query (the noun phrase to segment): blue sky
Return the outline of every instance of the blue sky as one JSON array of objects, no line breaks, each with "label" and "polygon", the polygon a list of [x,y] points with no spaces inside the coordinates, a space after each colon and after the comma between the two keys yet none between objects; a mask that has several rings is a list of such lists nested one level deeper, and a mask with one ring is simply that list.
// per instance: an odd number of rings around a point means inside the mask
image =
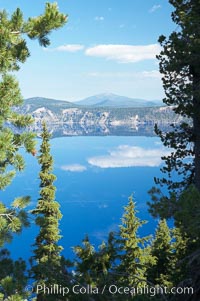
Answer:
[{"label": "blue sky", "polygon": [[[167,0],[61,0],[57,1],[61,11],[68,14],[68,21],[65,27],[51,34],[51,45],[46,49],[41,48],[35,40],[28,43],[31,51],[31,56],[21,68],[17,75],[20,82],[22,93],[25,98],[39,96],[73,101],[82,99],[89,96],[102,93],[113,93],[130,97],[147,99],[151,100],[160,99],[164,96],[160,75],[158,71],[158,63],[154,56],[159,52],[158,38],[160,34],[169,35],[177,26],[171,22],[171,13],[172,9]],[[0,9],[6,9],[10,14],[17,6],[22,9],[25,17],[34,16],[42,13],[46,1],[39,0],[35,1],[18,0],[0,0]]]}]

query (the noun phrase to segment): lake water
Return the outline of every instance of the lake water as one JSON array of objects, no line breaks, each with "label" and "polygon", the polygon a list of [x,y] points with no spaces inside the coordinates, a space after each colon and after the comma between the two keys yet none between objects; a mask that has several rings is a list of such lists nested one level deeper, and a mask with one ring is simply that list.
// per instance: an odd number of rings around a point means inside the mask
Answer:
[{"label": "lake water", "polygon": [[[159,176],[159,172],[161,162],[160,157],[165,152],[158,138],[154,137],[118,136],[90,137],[84,136],[82,137],[67,137],[55,138],[51,140],[51,152],[54,158],[54,172],[57,177],[55,184],[57,188],[56,197],[61,206],[63,217],[60,223],[63,237],[60,242],[64,249],[64,254],[68,257],[73,257],[72,246],[80,244],[86,233],[88,234],[93,244],[97,246],[106,238],[108,233],[113,230],[117,230],[123,213],[123,207],[127,204],[129,196],[133,193],[136,203],[139,217],[149,221],[140,231],[141,235],[152,234],[157,223],[148,213],[148,209],[146,203],[150,198],[146,192],[152,187],[154,176]],[[35,205],[37,201],[39,188],[39,181],[38,176],[39,168],[36,157],[25,154],[27,168],[24,172],[17,175],[11,186],[7,188],[5,192],[0,192],[1,201],[11,202],[15,196],[30,195],[32,200],[28,210],[32,209]],[[37,232],[36,228],[33,221],[30,228],[23,230],[22,234],[14,239],[9,248],[14,258],[22,257],[27,259],[31,254],[31,246],[34,242],[34,238]]]}]

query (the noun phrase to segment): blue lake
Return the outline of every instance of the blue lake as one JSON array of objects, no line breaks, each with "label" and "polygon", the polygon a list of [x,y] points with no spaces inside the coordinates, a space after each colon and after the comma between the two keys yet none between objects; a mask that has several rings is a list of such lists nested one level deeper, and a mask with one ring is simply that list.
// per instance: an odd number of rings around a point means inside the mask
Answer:
[{"label": "blue lake", "polygon": [[[130,136],[122,137],[118,136],[90,137],[82,136],[80,137],[67,137],[55,138],[51,140],[51,152],[54,158],[54,173],[57,177],[55,184],[57,188],[56,199],[60,204],[63,217],[60,223],[61,233],[64,236],[60,242],[64,249],[64,255],[68,257],[73,257],[72,246],[80,244],[86,233],[88,234],[92,243],[97,246],[106,238],[108,233],[113,230],[117,230],[123,213],[123,208],[127,203],[129,197],[133,192],[138,212],[138,216],[142,219],[148,220],[148,222],[140,231],[142,235],[153,233],[155,227],[157,223],[149,214],[146,203],[150,198],[147,192],[154,184],[153,178],[160,175],[160,156],[166,152],[160,143],[158,138],[152,137],[142,137]],[[1,200],[9,203],[15,196],[31,195],[31,203],[27,210],[33,209],[37,201],[39,188],[39,181],[38,176],[39,168],[36,157],[24,153],[26,160],[26,168],[25,172],[18,174],[11,185],[5,191],[0,193]],[[34,242],[34,238],[38,230],[34,225],[33,220],[31,227],[23,230],[22,234],[13,240],[9,247],[14,258],[22,257],[26,259],[31,256],[31,246]]]}]

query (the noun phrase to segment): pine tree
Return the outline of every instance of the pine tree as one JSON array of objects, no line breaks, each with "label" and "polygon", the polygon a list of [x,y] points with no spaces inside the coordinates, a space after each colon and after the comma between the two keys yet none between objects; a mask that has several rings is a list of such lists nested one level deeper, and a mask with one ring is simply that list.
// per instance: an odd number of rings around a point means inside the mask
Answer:
[{"label": "pine tree", "polygon": [[[62,216],[59,203],[55,199],[55,187],[52,183],[56,180],[56,176],[52,173],[53,167],[53,159],[50,153],[50,145],[49,141],[50,137],[45,123],[43,123],[42,142],[40,148],[40,154],[38,157],[38,161],[41,167],[39,175],[40,179],[40,188],[41,186],[40,195],[36,208],[31,211],[36,217],[35,221],[39,228],[39,233],[36,238],[34,245],[34,255],[31,261],[32,265],[31,272],[32,276],[36,281],[36,285],[46,285],[47,287],[54,284],[58,284],[64,276],[64,272],[61,263],[62,259],[60,254],[63,248],[58,243],[61,237],[59,227],[59,222]],[[51,300],[55,299],[55,296],[46,296],[42,293],[37,296],[37,300]]]},{"label": "pine tree", "polygon": [[[41,46],[45,47],[50,44],[49,34],[54,30],[63,26],[68,18],[64,14],[60,13],[56,4],[47,3],[43,14],[37,17],[31,18],[24,20],[22,11],[18,8],[10,17],[5,10],[0,10],[0,103],[0,190],[5,189],[11,182],[17,171],[22,171],[25,166],[23,156],[20,155],[19,150],[23,147],[26,151],[35,155],[35,135],[25,129],[32,124],[33,120],[31,117],[19,113],[19,108],[23,103],[23,99],[19,87],[18,82],[11,72],[20,70],[20,65],[23,64],[30,55],[26,42],[26,38],[38,40]],[[12,202],[10,206],[6,206],[0,201],[0,247],[12,239],[12,234],[21,232],[23,226],[28,226],[27,212],[24,209],[29,201],[29,197],[18,197]],[[14,288],[16,280],[14,274],[7,273],[1,283],[1,287],[6,286]],[[5,300],[11,300],[20,301],[24,300],[22,290],[20,294],[16,294],[9,297]],[[0,261],[0,265],[4,262],[1,256]],[[6,267],[2,265],[3,270]]]},{"label": "pine tree", "polygon": [[133,196],[129,197],[129,201],[128,205],[124,207],[124,213],[122,217],[122,224],[120,225],[119,238],[118,245],[119,243],[119,259],[120,261],[118,266],[116,269],[116,275],[118,275],[119,283],[131,287],[144,287],[146,283],[146,274],[147,266],[152,260],[152,259],[149,253],[149,249],[147,245],[150,237],[140,237],[138,233],[139,228],[147,222],[141,221],[136,215],[137,212],[135,208],[135,204],[132,197]]},{"label": "pine tree", "polygon": [[199,300],[200,290],[200,205],[200,194],[198,190],[193,186],[191,186],[183,192],[180,197],[179,201],[181,210],[175,213],[175,223],[178,228],[178,233],[177,230],[175,234],[176,240],[176,244],[174,248],[176,251],[178,259],[179,259],[176,266],[180,270],[179,275],[183,275],[179,279],[179,285],[186,286],[191,285],[194,290],[192,297],[190,295],[186,300],[190,300],[195,301]]},{"label": "pine tree", "polygon": [[24,208],[25,208],[28,203],[30,198],[28,197],[18,197],[20,198],[16,198],[9,208],[4,205],[0,202],[0,247],[4,247],[3,246],[7,241],[7,243],[11,241],[14,233],[18,233],[19,234],[22,230],[23,227],[27,227],[29,226],[28,215]]},{"label": "pine tree", "polygon": [[[182,280],[188,283],[188,279],[193,279],[193,286],[196,292],[191,300],[198,300],[197,295],[199,291],[199,266],[200,260],[199,233],[199,223],[200,201],[199,195],[200,189],[200,54],[200,24],[199,20],[200,10],[200,2],[197,0],[169,0],[175,9],[172,15],[172,19],[177,26],[175,31],[167,38],[163,35],[158,39],[163,49],[158,57],[160,62],[160,66],[166,98],[163,100],[166,105],[171,106],[176,114],[185,118],[179,125],[173,123],[171,131],[164,133],[156,127],[156,132],[165,146],[173,149],[170,155],[163,157],[165,164],[162,169],[163,174],[163,178],[159,179],[155,178],[155,183],[161,187],[154,187],[150,192],[152,195],[152,201],[150,205],[150,210],[153,216],[158,216],[162,218],[174,218],[176,224],[181,230],[183,238],[185,234],[192,239],[187,246],[188,255],[187,258],[187,266],[191,273],[188,277]],[[162,195],[161,188],[167,184],[168,192],[166,195]],[[175,172],[178,176],[178,180],[175,180]]]},{"label": "pine tree", "polygon": [[49,36],[53,30],[55,30],[61,27],[65,24],[67,20],[67,16],[59,12],[58,7],[56,3],[46,3],[45,10],[43,14],[39,16],[35,17],[28,18],[28,20],[24,20],[23,13],[18,7],[10,17],[5,10],[0,10],[0,17],[1,21],[0,26],[0,54],[1,52],[0,61],[0,72],[3,73],[10,71],[17,71],[20,67],[20,63],[24,63],[30,55],[30,52],[27,46],[26,39],[27,37],[32,40],[38,40],[39,44],[44,47],[50,46],[50,41]]},{"label": "pine tree", "polygon": [[[190,284],[184,279],[188,279],[189,272],[189,268],[187,264],[188,247],[189,239],[185,233],[184,235],[179,228],[175,227],[171,229],[169,228],[165,219],[159,221],[158,225],[156,230],[155,237],[151,243],[150,249],[150,253],[154,260],[153,264],[148,266],[147,273],[147,277],[149,285],[153,287],[153,286],[158,288],[158,294],[156,300],[168,300],[168,295],[164,294],[163,298],[163,287],[165,287],[169,290],[173,287],[181,287],[183,288]],[[186,300],[186,295],[183,296],[175,294],[174,296],[170,296],[169,300]],[[191,282],[191,276],[190,279]]]},{"label": "pine tree", "polygon": [[[115,282],[115,277],[112,272],[114,268],[114,262],[116,258],[117,254],[116,255],[117,250],[115,247],[115,239],[113,233],[109,233],[108,241],[106,242],[103,241],[96,251],[95,248],[90,242],[89,237],[86,235],[82,241],[82,245],[75,246],[73,249],[76,256],[75,260],[74,265],[76,269],[73,279],[74,282],[86,287],[88,284],[94,288],[98,288],[101,293],[106,283],[107,287]],[[95,295],[95,300],[101,301],[110,299],[110,293],[105,289],[103,295],[99,294]],[[88,300],[89,296],[79,296],[79,300]],[[76,300],[77,296],[70,296],[70,300]]]},{"label": "pine tree", "polygon": [[92,275],[92,269],[94,262],[94,258],[95,250],[94,246],[91,245],[88,235],[86,235],[84,239],[82,241],[82,246],[78,245],[74,247],[73,248],[74,254],[75,252],[77,258],[75,262],[76,270],[76,274],[78,277],[78,281],[84,282],[84,286],[85,285],[89,284],[90,285],[94,284],[94,281],[95,275]]},{"label": "pine tree", "polygon": [[[46,5],[44,14],[34,18],[29,18],[27,22],[23,19],[23,15],[21,10],[18,7],[9,19],[9,17],[5,10],[0,11],[0,17],[1,21],[0,26],[0,72],[1,76],[0,89],[0,97],[1,101],[0,106],[0,189],[4,189],[8,185],[9,185],[15,173],[15,169],[19,171],[24,170],[24,162],[23,158],[18,151],[23,145],[28,152],[34,152],[35,144],[33,140],[34,135],[29,132],[23,132],[21,135],[19,131],[30,125],[33,121],[31,117],[19,113],[16,109],[22,105],[23,101],[17,81],[13,75],[7,73],[11,71],[17,71],[20,67],[19,63],[24,63],[30,54],[26,44],[26,36],[31,39],[37,39],[41,46],[45,47],[49,45],[50,41],[48,36],[52,31],[64,25],[66,21],[66,16],[60,13],[56,4],[47,3]],[[14,166],[13,170],[8,172],[7,170],[9,166]],[[19,132],[13,130],[13,125]]]},{"label": "pine tree", "polygon": [[[26,43],[26,39],[37,39],[42,47],[47,47],[50,43],[49,34],[54,30],[63,26],[66,22],[67,18],[64,14],[60,13],[56,4],[47,3],[43,14],[37,17],[31,18],[24,20],[22,11],[18,8],[10,17],[5,10],[0,10],[0,100],[0,190],[5,189],[11,182],[17,171],[22,171],[25,166],[23,156],[18,152],[23,146],[26,151],[35,155],[35,135],[29,131],[25,131],[27,127],[31,125],[33,121],[31,117],[18,112],[19,107],[23,104],[23,99],[19,87],[18,82],[11,72],[19,70],[20,64],[24,63],[30,54],[29,50]],[[21,221],[15,214],[15,208],[11,204],[11,209],[7,208],[0,201],[0,217],[1,239],[3,236],[10,236],[11,230],[18,231],[23,224],[22,219],[26,224],[25,219],[24,212],[21,212]],[[27,197],[20,197],[20,204],[27,204]]]},{"label": "pine tree", "polygon": [[199,246],[200,248],[200,194],[199,192],[194,185],[192,185],[181,194],[179,199],[179,203],[181,210],[177,211],[174,215],[175,221],[175,225],[184,233],[190,238],[191,245],[190,246],[190,250],[194,249],[194,246],[192,248],[192,242],[196,247]]},{"label": "pine tree", "polygon": [[[164,36],[160,36],[159,41],[162,47],[161,53],[158,56],[166,98],[163,100],[166,105],[171,106],[176,114],[184,118],[180,125],[172,124],[172,130],[166,133],[159,130],[156,125],[156,132],[165,146],[173,149],[170,155],[162,157],[166,165],[161,169],[164,174],[163,178],[159,179],[155,179],[156,184],[162,185],[167,185],[170,195],[162,197],[158,189],[153,189],[152,193],[158,196],[153,198],[151,206],[151,210],[154,215],[158,215],[162,218],[173,217],[175,212],[180,210],[178,201],[180,193],[193,183],[200,192],[200,91],[200,25],[199,21],[200,7],[200,2],[195,0],[169,0],[175,9],[172,15],[172,19],[177,26],[175,31],[167,38]],[[178,173],[178,180],[175,180],[174,173]]]},{"label": "pine tree", "polygon": [[152,266],[151,266],[148,272],[149,281],[155,285],[165,286],[169,287],[172,286],[171,280],[170,277],[173,273],[172,270],[174,266],[174,260],[172,242],[172,235],[170,230],[167,224],[166,220],[160,220],[160,221],[156,230],[155,238],[154,239],[152,243],[151,250],[151,254],[154,258],[156,262],[157,263]]},{"label": "pine tree", "polygon": [[180,286],[180,284],[184,285],[183,280],[187,278],[190,269],[188,267],[187,261],[187,257],[191,251],[190,247],[192,247],[192,245],[190,239],[185,232],[184,234],[181,229],[177,227],[174,227],[171,231],[172,237],[172,241],[173,259],[174,265],[172,270],[171,271],[171,279],[174,286]]},{"label": "pine tree", "polygon": [[16,261],[14,261],[10,258],[10,254],[8,250],[4,249],[3,248],[0,252],[0,300],[24,300],[24,298],[28,297],[28,294],[24,289],[27,283],[26,269],[26,265],[25,261],[21,259],[21,258]]}]

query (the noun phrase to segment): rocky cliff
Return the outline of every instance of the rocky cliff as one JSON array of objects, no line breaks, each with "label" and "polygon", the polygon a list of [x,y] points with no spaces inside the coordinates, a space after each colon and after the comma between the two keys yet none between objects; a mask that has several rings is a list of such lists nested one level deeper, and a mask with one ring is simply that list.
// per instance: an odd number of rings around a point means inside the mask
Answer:
[{"label": "rocky cliff", "polygon": [[140,128],[149,127],[153,129],[155,123],[156,123],[165,127],[171,123],[179,123],[182,118],[173,113],[173,109],[165,106],[160,107],[118,108],[101,107],[97,108],[86,106],[81,106],[63,101],[50,100],[42,98],[35,98],[24,101],[25,103],[22,108],[20,108],[21,113],[26,114],[31,114],[35,121],[32,129],[36,131],[40,131],[42,121],[45,120],[50,129],[62,129],[64,135],[75,135],[88,134],[93,132],[97,132],[103,134],[110,134],[113,130],[115,131],[125,129],[134,131],[138,131]]}]

